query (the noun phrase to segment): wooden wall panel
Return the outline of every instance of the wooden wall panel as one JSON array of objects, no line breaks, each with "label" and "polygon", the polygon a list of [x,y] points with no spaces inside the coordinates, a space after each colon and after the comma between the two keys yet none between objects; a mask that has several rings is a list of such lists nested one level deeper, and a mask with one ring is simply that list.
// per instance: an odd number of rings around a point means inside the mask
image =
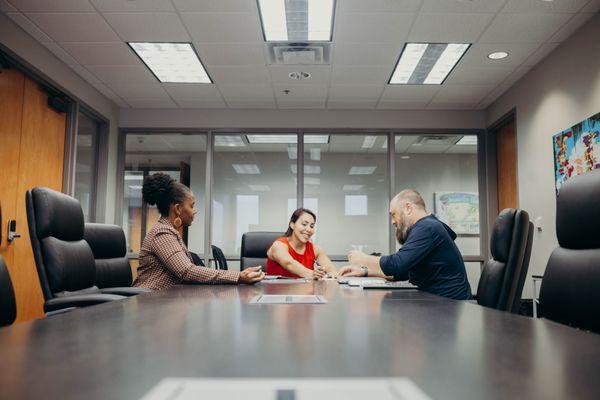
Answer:
[{"label": "wooden wall panel", "polygon": [[57,112],[49,108],[47,104],[47,95],[36,82],[26,77],[25,82],[18,180],[17,199],[17,228],[22,237],[14,243],[14,258],[17,262],[16,276],[13,276],[17,298],[17,320],[22,321],[43,316],[43,298],[33,256],[27,225],[25,198],[26,191],[38,185],[42,185],[58,191],[62,191],[62,184],[66,122],[66,114]]},{"label": "wooden wall panel", "polygon": [[498,189],[498,211],[508,208],[518,208],[517,160],[517,142],[515,124],[514,118],[511,122],[500,128],[496,135],[497,143],[497,167]]}]

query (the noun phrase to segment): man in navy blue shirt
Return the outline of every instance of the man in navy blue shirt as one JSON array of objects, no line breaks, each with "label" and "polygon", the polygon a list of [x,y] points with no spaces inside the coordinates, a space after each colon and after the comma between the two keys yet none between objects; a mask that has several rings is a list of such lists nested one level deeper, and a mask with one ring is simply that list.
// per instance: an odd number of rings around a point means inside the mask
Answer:
[{"label": "man in navy blue shirt", "polygon": [[424,201],[417,191],[410,189],[406,189],[396,195],[390,203],[390,214],[392,222],[395,227],[397,240],[402,246],[398,252],[392,255],[379,257],[367,255],[362,252],[354,250],[347,253],[350,265],[340,269],[339,276],[357,276],[392,277],[396,280],[408,280],[421,290],[434,294],[458,300],[468,300],[472,298],[464,263],[461,255],[454,241],[456,234],[453,230],[434,216],[427,213]]}]

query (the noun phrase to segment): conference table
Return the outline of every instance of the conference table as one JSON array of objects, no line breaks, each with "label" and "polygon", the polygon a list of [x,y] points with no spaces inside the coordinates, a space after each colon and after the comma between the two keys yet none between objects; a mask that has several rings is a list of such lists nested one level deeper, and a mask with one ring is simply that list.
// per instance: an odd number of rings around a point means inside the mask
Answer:
[{"label": "conference table", "polygon": [[[485,308],[472,303],[447,299],[415,290],[364,290],[341,285],[334,280],[301,283],[262,283],[251,286],[201,285],[183,285],[0,329],[0,398],[5,399],[139,399],[166,377],[239,378],[332,378],[407,377],[432,399],[600,399],[600,335],[584,332],[543,319],[533,319]],[[252,304],[252,299],[264,294],[317,295],[327,300],[327,304]]]}]

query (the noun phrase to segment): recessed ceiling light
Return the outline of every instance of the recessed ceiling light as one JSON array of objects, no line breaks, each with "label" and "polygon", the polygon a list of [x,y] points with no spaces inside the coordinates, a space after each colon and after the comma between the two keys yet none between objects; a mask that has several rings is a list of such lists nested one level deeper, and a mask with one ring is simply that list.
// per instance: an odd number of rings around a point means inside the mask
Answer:
[{"label": "recessed ceiling light", "polygon": [[260,174],[260,170],[256,164],[232,164],[232,166],[236,172],[236,173],[241,174]]},{"label": "recessed ceiling light", "polygon": [[215,135],[214,140],[214,144],[215,146],[224,147],[241,147],[245,146],[245,144],[241,137],[236,135],[232,136],[220,135]]},{"label": "recessed ceiling light", "polygon": [[[304,165],[304,174],[320,174],[321,170],[320,166],[318,165]],[[296,164],[292,164],[291,163],[290,168],[293,174],[297,174],[297,166]]]},{"label": "recessed ceiling light", "polygon": [[[321,149],[319,148],[312,148],[309,150],[310,154],[310,159],[314,161],[320,161],[321,157]],[[306,140],[306,137],[305,138]]]},{"label": "recessed ceiling light", "polygon": [[[260,134],[246,134],[249,143],[254,144],[293,144],[297,143],[297,135],[276,134],[272,135]],[[329,135],[311,135],[309,136],[305,136],[304,143],[321,144],[327,144],[329,141]]]},{"label": "recessed ceiling light", "polygon": [[470,46],[470,44],[440,43],[407,43],[403,49],[394,71],[388,83],[393,84],[442,84],[452,70]]},{"label": "recessed ceiling light", "polygon": [[248,184],[249,188],[253,191],[262,191],[262,192],[271,190],[269,186],[267,185],[263,185],[257,184],[259,185]]},{"label": "recessed ceiling light", "polygon": [[288,146],[287,149],[289,159],[294,160],[298,159],[297,158],[297,150],[296,146]]},{"label": "recessed ceiling light", "polygon": [[404,159],[410,159],[410,156],[406,155],[403,155],[399,158]]},{"label": "recessed ceiling light", "polygon": [[477,136],[473,135],[468,135],[470,136],[464,136],[459,140],[456,143],[456,145],[477,145]]},{"label": "recessed ceiling light", "polygon": [[140,185],[128,185],[128,187],[132,190],[140,190],[144,187]]},{"label": "recessed ceiling light", "polygon": [[509,54],[507,52],[501,51],[499,52],[495,52],[488,54],[488,58],[494,60],[503,59],[507,57],[508,57]]},{"label": "recessed ceiling light", "polygon": [[305,177],[304,180],[304,184],[307,185],[320,185],[320,178],[314,177]]},{"label": "recessed ceiling light", "polygon": [[368,175],[373,174],[377,167],[375,166],[352,166],[349,172],[349,175]]},{"label": "recessed ceiling light", "polygon": [[258,5],[263,33],[266,41],[291,41],[295,42],[318,41],[332,41],[331,37],[335,0],[258,0]]},{"label": "recessed ceiling light", "polygon": [[363,185],[343,185],[343,191],[355,191],[360,190],[365,186]]},{"label": "recessed ceiling light", "polygon": [[193,47],[190,43],[160,43],[138,42],[129,42],[128,44],[132,49],[157,78],[161,83],[213,83],[201,62]]},{"label": "recessed ceiling light", "polygon": [[300,80],[307,79],[311,77],[311,74],[307,72],[300,71],[296,71],[288,74],[289,78],[296,80]]},{"label": "recessed ceiling light", "polygon": [[368,148],[372,148],[375,142],[377,137],[375,136],[365,136],[363,140],[362,146],[361,146],[363,149]]}]

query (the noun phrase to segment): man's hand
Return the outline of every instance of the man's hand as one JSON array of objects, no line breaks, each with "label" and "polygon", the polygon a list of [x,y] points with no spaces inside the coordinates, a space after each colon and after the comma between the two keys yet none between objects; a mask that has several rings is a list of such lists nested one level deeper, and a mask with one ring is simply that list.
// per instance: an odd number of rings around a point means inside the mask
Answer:
[{"label": "man's hand", "polygon": [[317,280],[324,278],[326,275],[326,271],[323,270],[323,269],[315,267],[315,269],[313,270],[308,270],[309,272],[308,276],[305,276],[305,278]]},{"label": "man's hand", "polygon": [[239,282],[247,284],[253,284],[262,280],[265,275],[262,271],[262,266],[258,266],[254,267],[250,267],[240,272],[239,278]]},{"label": "man's hand", "polygon": [[344,276],[351,277],[363,277],[364,275],[364,271],[361,267],[353,265],[349,265],[341,268],[338,272],[338,277]]},{"label": "man's hand", "polygon": [[352,250],[348,252],[348,259],[351,265],[366,265],[369,256],[366,254],[360,251],[356,250]]}]

